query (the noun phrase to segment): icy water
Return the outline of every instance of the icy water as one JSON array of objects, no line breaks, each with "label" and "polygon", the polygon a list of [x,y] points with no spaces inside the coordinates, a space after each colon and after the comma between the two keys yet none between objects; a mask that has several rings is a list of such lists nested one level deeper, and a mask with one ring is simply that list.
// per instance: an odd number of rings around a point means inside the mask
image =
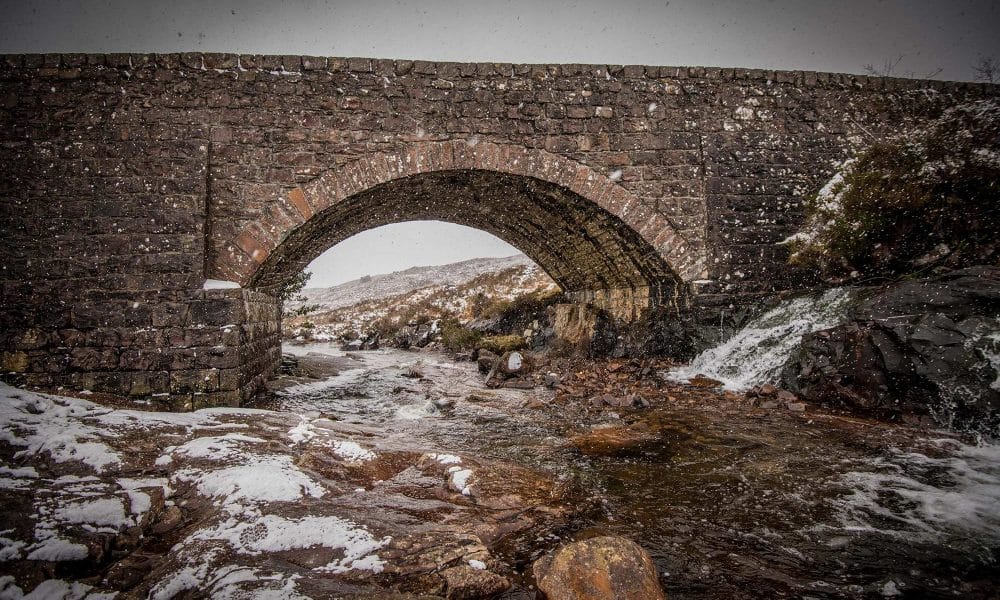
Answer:
[{"label": "icy water", "polygon": [[[325,346],[290,349],[297,353],[318,352],[338,356],[346,368],[330,379],[290,386],[277,393],[277,407],[312,417],[322,416],[366,431],[374,451],[448,452],[472,459],[506,461],[547,472],[570,491],[580,511],[545,535],[518,539],[492,549],[509,567],[516,585],[502,598],[533,598],[529,562],[563,541],[605,533],[619,534],[635,540],[653,555],[663,587],[671,599],[774,598],[997,598],[1000,587],[1000,445],[968,445],[953,436],[837,416],[810,409],[805,412],[757,409],[735,396],[665,381],[661,399],[644,409],[595,409],[582,402],[553,402],[550,390],[485,390],[473,364],[452,362],[445,355],[385,350],[347,355]],[[658,442],[600,457],[584,455],[568,440],[595,427],[624,425],[655,433]]]}]

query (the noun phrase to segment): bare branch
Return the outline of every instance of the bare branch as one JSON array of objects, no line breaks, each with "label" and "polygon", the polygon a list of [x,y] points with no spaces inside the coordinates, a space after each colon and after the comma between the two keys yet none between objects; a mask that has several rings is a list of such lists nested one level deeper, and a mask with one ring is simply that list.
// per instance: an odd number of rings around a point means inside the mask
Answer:
[{"label": "bare branch", "polygon": [[1000,60],[992,56],[981,56],[977,64],[973,65],[973,71],[975,74],[975,80],[990,83],[996,83],[1000,82]]}]

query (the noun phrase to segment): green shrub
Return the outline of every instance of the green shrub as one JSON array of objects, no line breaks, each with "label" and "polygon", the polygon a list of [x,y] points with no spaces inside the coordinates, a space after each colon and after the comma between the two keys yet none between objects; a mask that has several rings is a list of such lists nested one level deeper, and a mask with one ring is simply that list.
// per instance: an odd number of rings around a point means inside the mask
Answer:
[{"label": "green shrub", "polygon": [[480,333],[462,326],[456,320],[451,319],[440,322],[442,344],[446,348],[451,351],[471,350],[475,348],[481,337]]},{"label": "green shrub", "polygon": [[1000,108],[994,101],[981,101],[949,109],[926,126],[875,144],[857,158],[846,162],[825,187],[807,202],[807,219],[803,230],[785,241],[792,249],[791,263],[818,267],[827,274],[896,275],[939,264],[955,268],[972,264],[995,263],[1000,256],[997,233],[1000,229]]}]

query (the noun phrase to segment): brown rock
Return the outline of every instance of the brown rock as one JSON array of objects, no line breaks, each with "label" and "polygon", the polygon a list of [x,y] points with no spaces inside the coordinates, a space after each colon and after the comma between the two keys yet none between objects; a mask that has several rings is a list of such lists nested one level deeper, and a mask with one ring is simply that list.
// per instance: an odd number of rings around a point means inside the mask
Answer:
[{"label": "brown rock", "polygon": [[476,569],[467,565],[461,565],[440,571],[440,575],[446,580],[446,599],[451,600],[468,600],[492,597],[509,589],[511,584],[506,578],[486,570]]},{"label": "brown rock", "polygon": [[699,374],[689,380],[689,384],[695,387],[712,388],[723,386],[723,383],[717,380]]},{"label": "brown rock", "polygon": [[640,430],[636,428],[620,426],[594,428],[589,432],[570,437],[570,443],[580,450],[583,454],[594,456],[623,454],[636,451],[660,442],[660,436],[653,432]]},{"label": "brown rock", "polygon": [[794,402],[798,400],[798,397],[793,393],[787,390],[778,390],[776,396],[779,401],[786,402]]},{"label": "brown rock", "polygon": [[628,539],[620,537],[604,536],[571,543],[556,550],[554,554],[535,561],[533,568],[537,585],[547,600],[665,600],[665,596],[659,585],[655,567],[650,556],[642,547]]},{"label": "brown rock", "polygon": [[183,524],[183,514],[180,508],[176,506],[171,506],[165,510],[160,518],[151,528],[151,532],[155,534],[162,534],[177,528]]},{"label": "brown rock", "polygon": [[766,383],[752,389],[748,395],[752,397],[774,397],[780,389],[772,384]]},{"label": "brown rock", "polygon": [[477,362],[479,371],[484,374],[489,373],[494,367],[498,358],[494,353],[484,349],[480,349],[479,352]]}]

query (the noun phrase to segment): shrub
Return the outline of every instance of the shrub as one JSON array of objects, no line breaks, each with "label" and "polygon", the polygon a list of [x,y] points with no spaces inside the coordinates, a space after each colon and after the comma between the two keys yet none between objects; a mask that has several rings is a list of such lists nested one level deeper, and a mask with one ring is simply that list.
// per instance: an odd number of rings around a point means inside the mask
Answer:
[{"label": "shrub", "polygon": [[855,159],[845,162],[837,173],[807,204],[807,219],[802,231],[784,241],[791,246],[793,263],[817,267],[830,276],[850,273],[895,275],[938,264],[956,268],[972,264],[995,263],[998,258],[998,232],[1000,228],[1000,106],[989,99],[951,108],[926,126],[877,143]]},{"label": "shrub", "polygon": [[450,319],[440,323],[442,344],[450,351],[470,350],[475,348],[481,337],[480,333],[462,326],[456,320]]}]

